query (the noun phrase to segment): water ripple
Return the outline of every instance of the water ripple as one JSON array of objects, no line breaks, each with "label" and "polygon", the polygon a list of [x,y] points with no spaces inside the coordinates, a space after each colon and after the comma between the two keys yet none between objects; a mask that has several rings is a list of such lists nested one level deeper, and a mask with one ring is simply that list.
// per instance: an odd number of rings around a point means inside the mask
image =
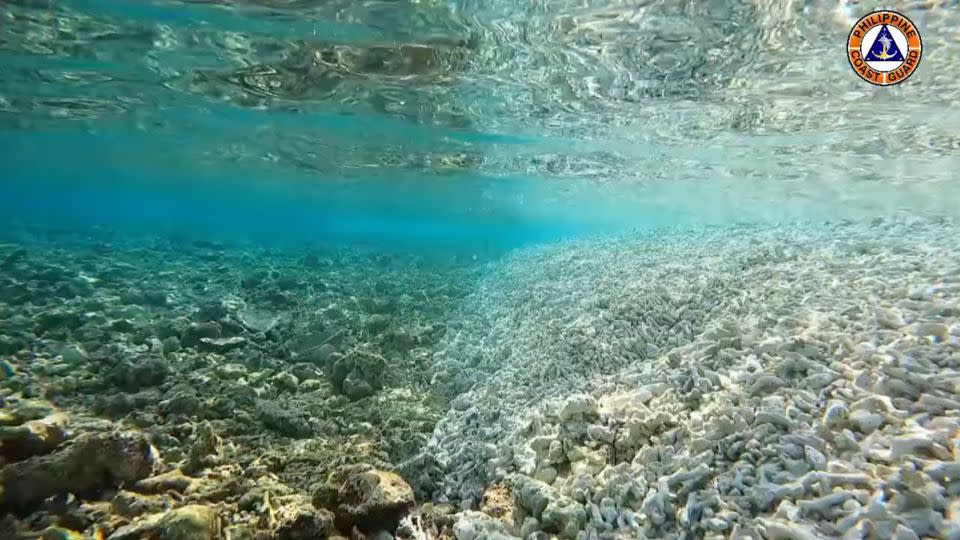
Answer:
[{"label": "water ripple", "polygon": [[[586,180],[609,185],[756,178],[785,187],[785,178],[824,175],[851,183],[864,178],[936,183],[952,176],[952,170],[937,168],[958,158],[960,81],[952,75],[960,58],[960,12],[955,1],[907,1],[888,6],[908,13],[921,28],[926,52],[920,69],[908,83],[894,88],[872,88],[857,79],[840,53],[852,21],[881,3],[838,0],[658,1],[497,0],[356,2],[343,0],[147,1],[66,0],[51,2],[19,0],[4,3],[0,49],[0,128],[27,129],[81,122],[173,133],[193,128],[167,112],[190,109],[230,118],[230,108],[268,113],[271,127],[241,132],[226,120],[196,152],[196,159],[270,163],[309,174],[359,177],[375,171],[418,171],[431,177],[466,171],[498,176],[521,174],[549,180]],[[386,123],[359,130],[329,120],[342,117],[376,118],[439,130],[395,138]]]}]

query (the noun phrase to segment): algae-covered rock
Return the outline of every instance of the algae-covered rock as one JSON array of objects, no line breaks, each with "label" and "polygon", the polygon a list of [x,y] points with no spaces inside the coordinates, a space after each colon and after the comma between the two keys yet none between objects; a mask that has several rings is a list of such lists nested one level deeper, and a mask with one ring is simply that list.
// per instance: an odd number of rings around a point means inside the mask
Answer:
[{"label": "algae-covered rock", "polygon": [[271,383],[279,389],[285,391],[294,392],[298,389],[299,383],[298,377],[292,373],[285,371],[277,374],[270,379]]},{"label": "algae-covered rock", "polygon": [[526,477],[518,475],[511,478],[513,493],[516,500],[522,508],[535,518],[540,519],[543,512],[550,503],[557,498],[557,494],[553,488],[543,482]]},{"label": "algae-covered rock", "polygon": [[18,461],[36,455],[49,453],[65,441],[68,416],[62,413],[56,413],[39,420],[31,420],[19,426],[10,427],[6,426],[0,427],[0,456],[11,461]]},{"label": "algae-covered rock", "polygon": [[161,518],[156,527],[156,533],[159,540],[208,540],[220,537],[220,525],[218,515],[215,509],[207,506],[199,505],[189,505],[169,511]]},{"label": "algae-covered rock", "polygon": [[82,364],[88,360],[88,354],[81,344],[70,343],[62,347],[59,352],[63,360],[68,363],[74,365]]},{"label": "algae-covered rock", "polygon": [[334,516],[328,510],[315,508],[307,498],[302,496],[297,496],[288,500],[284,500],[277,510],[277,523],[273,531],[274,537],[278,540],[325,540],[333,529]]},{"label": "algae-covered rock", "polygon": [[247,344],[247,338],[240,336],[234,336],[225,338],[214,338],[204,337],[199,340],[198,346],[203,350],[222,354],[242,347]]},{"label": "algae-covered rock", "polygon": [[366,323],[366,329],[373,334],[380,334],[391,324],[391,317],[388,315],[377,313],[367,318]]},{"label": "algae-covered rock", "polygon": [[181,493],[185,492],[195,480],[187,476],[179,469],[174,470],[158,475],[143,479],[130,486],[132,490],[140,493],[151,494],[155,494],[170,491],[175,491]]},{"label": "algae-covered rock", "polygon": [[505,484],[499,483],[490,486],[484,493],[481,503],[480,510],[484,513],[501,521],[508,529],[514,527],[514,516],[519,513],[515,507],[515,501],[509,489]]},{"label": "algae-covered rock", "polygon": [[160,408],[163,413],[169,415],[178,415],[193,416],[199,413],[203,404],[200,399],[191,388],[184,386],[167,393],[170,395],[160,402]]},{"label": "algae-covered rock", "polygon": [[67,329],[75,329],[81,326],[83,322],[81,314],[76,312],[58,308],[56,308],[37,314],[33,319],[36,326],[36,333],[39,335],[58,330]]},{"label": "algae-covered rock", "polygon": [[295,438],[310,437],[314,432],[314,427],[307,412],[294,404],[286,403],[282,406],[274,401],[260,400],[256,402],[256,415],[266,427],[282,435]]},{"label": "algae-covered rock", "polygon": [[472,511],[466,511],[456,515],[456,520],[452,528],[453,535],[456,540],[514,540],[518,537],[509,534],[508,529],[504,523],[482,512]]},{"label": "algae-covered rock", "polygon": [[216,321],[222,319],[229,314],[229,305],[221,301],[209,303],[198,308],[193,317],[197,321],[201,322]]},{"label": "algae-covered rock", "polygon": [[327,483],[319,488],[314,497],[314,503],[321,506],[333,507],[337,528],[342,531],[350,531],[354,526],[363,531],[386,530],[394,530],[402,518],[412,507],[415,501],[412,488],[398,475],[392,472],[379,470],[367,465],[355,465],[342,468],[332,473]]},{"label": "algae-covered rock", "polygon": [[161,515],[152,515],[141,518],[116,530],[109,536],[107,540],[139,540],[143,539],[158,540],[212,540],[222,538],[222,533],[220,519],[216,509],[208,506],[193,504],[171,510]]},{"label": "algae-covered rock", "polygon": [[556,533],[562,538],[570,540],[576,539],[578,533],[586,523],[587,517],[585,508],[579,503],[567,497],[560,497],[547,505],[543,512],[541,521],[544,530]]},{"label": "algae-covered rock", "polygon": [[217,339],[221,337],[221,326],[215,322],[204,322],[200,323],[192,323],[183,330],[180,336],[180,342],[183,347],[194,347],[200,344],[204,338],[211,339]]},{"label": "algae-covered rock", "polygon": [[166,360],[158,356],[148,356],[130,361],[121,363],[115,367],[113,374],[113,380],[123,388],[129,391],[137,391],[144,388],[158,385],[164,382],[171,373],[171,369]]},{"label": "algae-covered rock", "polygon": [[143,434],[126,432],[116,432],[107,434],[92,433],[82,435],[61,451],[54,454],[33,457],[23,461],[7,465],[0,473],[0,509],[18,511],[28,510],[48,497],[57,494],[72,493],[82,496],[91,496],[106,488],[136,481],[151,475],[156,459],[155,452]]},{"label": "algae-covered rock", "polygon": [[26,342],[19,338],[4,334],[0,334],[0,354],[6,355],[9,354],[13,354],[26,347]]},{"label": "algae-covered rock", "polygon": [[198,426],[195,439],[190,448],[189,455],[188,470],[191,472],[198,471],[204,468],[218,464],[221,460],[223,456],[223,443],[220,437],[214,432],[213,428],[209,422],[205,421]]},{"label": "algae-covered rock", "polygon": [[386,366],[386,360],[381,355],[360,351],[355,351],[347,354],[337,356],[330,374],[331,380],[338,389],[342,393],[352,400],[356,400],[368,397],[382,387],[382,379]]},{"label": "algae-covered rock", "polygon": [[341,389],[344,395],[353,400],[357,400],[372,396],[375,392],[374,387],[357,372],[352,372],[341,382]]},{"label": "algae-covered rock", "polygon": [[113,498],[110,502],[112,511],[127,518],[135,518],[147,514],[161,512],[167,509],[168,502],[164,497],[160,496],[150,495],[121,490]]},{"label": "algae-covered rock", "polygon": [[326,368],[338,349],[331,343],[325,343],[309,350],[304,356],[307,361],[321,368]]}]

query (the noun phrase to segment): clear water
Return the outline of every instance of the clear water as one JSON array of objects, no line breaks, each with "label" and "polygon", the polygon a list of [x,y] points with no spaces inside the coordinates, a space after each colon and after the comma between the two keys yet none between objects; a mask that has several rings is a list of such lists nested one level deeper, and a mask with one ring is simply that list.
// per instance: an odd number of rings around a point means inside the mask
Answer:
[{"label": "clear water", "polygon": [[[146,433],[165,463],[214,482],[237,478],[214,503],[237,539],[270,530],[281,538],[325,537],[290,530],[284,514],[342,464],[360,461],[399,472],[411,486],[430,529],[426,501],[472,509],[506,472],[549,480],[568,496],[579,466],[594,478],[592,446],[556,468],[523,462],[540,421],[550,424],[583,391],[608,404],[641,387],[651,408],[677,414],[677,427],[602,463],[630,468],[636,501],[616,501],[615,519],[590,514],[579,530],[623,533],[610,538],[703,537],[711,519],[770,482],[785,484],[816,466],[873,475],[830,516],[753,504],[735,522],[749,537],[837,537],[863,522],[857,511],[884,505],[897,520],[877,517],[876,536],[908,537],[960,537],[958,486],[943,456],[958,452],[955,399],[960,385],[960,272],[956,220],[960,215],[960,5],[956,0],[868,1],[840,0],[3,0],[0,11],[0,425],[15,428],[59,407],[75,418],[71,434]],[[806,458],[770,465],[763,483],[748,475],[766,459],[757,451],[747,466],[716,462],[711,487],[750,484],[697,499],[668,482],[702,469],[704,430],[718,424],[728,448],[744,448],[742,437],[824,434],[837,426],[815,423],[854,401],[897,409],[883,418],[861,414],[858,423],[891,422],[883,430],[844,423],[843,440],[791,446]],[[879,7],[908,14],[923,34],[923,62],[908,81],[893,87],[872,87],[853,73],[843,50],[853,21]],[[11,473],[32,459],[8,449],[0,428],[0,511],[40,512],[16,524],[0,515],[0,535],[41,532],[54,510],[36,510],[45,496],[76,491],[90,501],[139,479],[75,475],[80,487]],[[268,485],[279,513],[244,510],[239,490]],[[902,426],[922,458],[898,456],[874,467]],[[130,520],[59,521],[92,538]],[[772,404],[785,412],[763,426],[754,413]],[[821,504],[828,491],[795,495],[798,506]],[[581,413],[600,440],[607,433],[587,405]],[[725,400],[749,410],[749,434],[737,409],[710,406]],[[210,432],[222,437],[227,449],[210,459]],[[661,494],[669,507],[665,523],[654,520]],[[920,489],[920,470],[940,488]],[[794,512],[805,529],[786,529]]]},{"label": "clear water", "polygon": [[705,222],[793,220],[955,211],[959,82],[950,74],[958,54],[958,12],[954,2],[897,2],[921,27],[925,51],[922,67],[908,83],[892,88],[871,88],[854,76],[841,52],[852,21],[880,4],[868,2],[486,2],[330,2],[14,1],[3,3],[0,91],[0,148],[4,165],[3,215],[10,217],[173,224],[270,236],[300,234],[313,238],[376,241],[383,238],[509,244],[593,231]]}]

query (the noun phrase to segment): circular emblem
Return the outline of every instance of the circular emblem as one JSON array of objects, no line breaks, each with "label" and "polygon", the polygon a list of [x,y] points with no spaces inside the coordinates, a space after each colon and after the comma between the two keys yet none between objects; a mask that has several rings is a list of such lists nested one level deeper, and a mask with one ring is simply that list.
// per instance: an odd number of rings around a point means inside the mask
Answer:
[{"label": "circular emblem", "polygon": [[915,25],[906,16],[894,11],[884,10],[868,14],[855,23],[848,38],[848,58],[851,66],[860,77],[873,84],[883,86],[897,84],[905,80],[916,70],[921,58],[921,38]]}]

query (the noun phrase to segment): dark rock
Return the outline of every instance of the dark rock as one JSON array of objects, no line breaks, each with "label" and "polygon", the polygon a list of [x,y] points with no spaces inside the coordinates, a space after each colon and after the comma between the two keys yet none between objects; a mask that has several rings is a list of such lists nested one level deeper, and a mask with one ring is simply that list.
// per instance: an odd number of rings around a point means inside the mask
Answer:
[{"label": "dark rock", "polygon": [[41,397],[45,395],[44,388],[40,384],[32,382],[27,382],[20,390],[21,395],[25,398],[37,398]]},{"label": "dark rock", "polygon": [[0,516],[0,538],[17,538],[20,534],[20,528],[15,517],[9,514]]},{"label": "dark rock", "polygon": [[162,340],[166,340],[172,337],[176,337],[178,338],[181,333],[180,329],[174,320],[164,318],[153,323],[152,328],[154,335],[155,335]]},{"label": "dark rock", "polygon": [[159,399],[159,392],[155,389],[148,389],[134,394],[125,393],[121,392],[110,396],[106,396],[100,399],[98,403],[97,410],[112,417],[117,417],[125,415],[137,409],[141,409],[156,403]]},{"label": "dark rock", "polygon": [[205,322],[201,323],[192,323],[182,331],[180,338],[180,342],[183,347],[194,347],[201,343],[202,338],[216,339],[221,337],[221,328],[219,324],[215,322]]},{"label": "dark rock", "polygon": [[362,301],[365,310],[369,313],[374,314],[388,314],[393,312],[396,306],[396,303],[394,299],[389,297],[375,297],[371,298],[366,298]]},{"label": "dark rock", "polygon": [[111,499],[111,509],[120,515],[126,518],[134,518],[141,515],[161,512],[165,510],[163,501],[158,498],[152,497],[147,497],[140,494],[126,491],[121,491]]},{"label": "dark rock", "polygon": [[282,435],[295,438],[300,438],[312,436],[314,432],[314,428],[308,413],[294,404],[286,402],[282,405],[274,401],[258,400],[256,404],[256,410],[257,416],[266,427]]},{"label": "dark rock", "polygon": [[126,319],[118,319],[110,322],[110,329],[117,332],[130,333],[136,331],[137,327],[133,321]]},{"label": "dark rock", "polygon": [[44,456],[38,456],[7,465],[0,472],[0,510],[23,512],[30,509],[48,497],[59,494],[73,493],[83,497],[94,496],[104,489],[134,482],[150,475],[155,463],[155,456],[148,440],[143,434],[127,432],[113,432],[108,434],[92,433],[81,435],[60,452]]},{"label": "dark rock", "polygon": [[55,297],[63,300],[73,298],[82,294],[80,290],[72,284],[68,283],[62,283],[52,290],[51,294]]},{"label": "dark rock", "polygon": [[246,337],[236,336],[235,337],[223,338],[209,338],[205,337],[200,339],[199,348],[206,351],[221,353],[225,353],[242,347],[247,343]]},{"label": "dark rock", "polygon": [[417,338],[403,331],[391,331],[386,334],[384,341],[384,346],[401,353],[405,353],[417,345]]},{"label": "dark rock", "polygon": [[5,254],[0,263],[0,269],[6,270],[12,268],[14,264],[24,258],[28,252],[23,248],[17,248]]},{"label": "dark rock", "polygon": [[247,331],[246,327],[239,322],[229,318],[220,321],[221,327],[221,337],[231,337],[245,334]]},{"label": "dark rock", "polygon": [[166,337],[162,342],[162,352],[165,354],[173,353],[182,350],[180,342],[178,338],[174,336]]},{"label": "dark rock", "polygon": [[165,292],[158,290],[148,290],[144,291],[138,290],[131,290],[121,294],[121,303],[129,305],[135,305],[157,307],[163,307],[168,304],[169,298]]},{"label": "dark rock", "polygon": [[55,330],[66,329],[75,329],[81,326],[83,321],[79,313],[74,313],[59,309],[54,309],[40,313],[33,318],[36,325],[37,333],[41,334]]},{"label": "dark rock", "polygon": [[114,381],[120,386],[129,391],[136,391],[147,387],[159,385],[164,382],[170,373],[170,368],[166,360],[158,356],[147,356],[131,362],[125,362],[117,366],[113,374]]},{"label": "dark rock", "polygon": [[250,512],[259,510],[265,503],[265,497],[267,496],[268,490],[262,487],[253,487],[241,496],[237,503],[237,508],[242,511],[246,511]]},{"label": "dark rock", "polygon": [[299,362],[290,366],[290,372],[297,377],[298,380],[301,381],[313,378],[322,377],[322,370],[318,369],[318,367],[312,364],[304,362]]},{"label": "dark rock", "polygon": [[355,372],[351,372],[342,383],[341,387],[343,394],[350,399],[355,401],[361,399],[374,395],[374,390],[370,383],[363,379]]},{"label": "dark rock", "polygon": [[279,308],[281,309],[288,308],[296,303],[296,294],[292,291],[272,290],[266,294],[264,299],[275,308]]},{"label": "dark rock", "polygon": [[202,249],[222,250],[225,248],[225,244],[221,243],[222,242],[200,239],[202,240],[196,240],[192,242],[192,246]]},{"label": "dark rock", "polygon": [[96,408],[98,412],[103,413],[113,418],[125,415],[134,410],[135,406],[134,398],[130,394],[121,392],[110,396],[99,399]]},{"label": "dark rock", "polygon": [[295,290],[301,287],[301,282],[295,277],[289,276],[285,276],[279,278],[274,281],[274,286],[281,291],[287,292]]},{"label": "dark rock", "polygon": [[327,367],[330,360],[337,351],[336,347],[328,342],[312,349],[305,355],[305,359],[314,365],[323,369]]},{"label": "dark rock", "polygon": [[204,468],[214,466],[220,463],[223,457],[223,444],[222,440],[215,432],[209,422],[205,421],[198,426],[195,439],[190,448],[189,455],[188,472],[193,473],[198,472]]},{"label": "dark rock", "polygon": [[259,271],[245,276],[241,279],[241,287],[245,289],[252,289],[257,287],[265,281],[269,277],[267,272],[263,271]]},{"label": "dark rock", "polygon": [[332,346],[334,350],[342,344],[347,333],[345,329],[334,326],[319,328],[300,335],[294,340],[288,343],[288,347],[299,356],[309,357],[313,352],[326,345]]},{"label": "dark rock", "polygon": [[374,314],[367,318],[366,325],[367,330],[374,334],[379,334],[388,328],[392,320],[390,316],[382,314]]},{"label": "dark rock", "polygon": [[194,320],[201,322],[217,321],[226,317],[229,312],[228,306],[221,302],[216,302],[200,307],[194,316]]},{"label": "dark rock", "polygon": [[0,355],[10,355],[15,353],[26,347],[26,343],[24,340],[8,335],[0,335]]},{"label": "dark rock", "polygon": [[96,516],[82,508],[69,508],[57,516],[57,523],[61,526],[74,531],[83,531],[94,525]]},{"label": "dark rock", "polygon": [[6,283],[0,286],[0,299],[9,304],[14,305],[19,305],[24,304],[30,301],[34,295],[34,292],[24,284],[20,283]]},{"label": "dark rock", "polygon": [[198,414],[202,405],[200,398],[190,391],[181,391],[176,393],[171,397],[160,403],[161,411],[166,415],[177,415],[194,416]]},{"label": "dark rock", "polygon": [[351,399],[360,399],[368,396],[382,387],[382,377],[387,363],[381,355],[358,351],[343,355],[337,355],[330,374],[331,381],[339,391]]},{"label": "dark rock", "polygon": [[397,469],[400,474],[409,481],[417,499],[422,500],[431,500],[441,485],[446,473],[433,453],[424,451],[401,463]]},{"label": "dark rock", "polygon": [[238,404],[233,400],[221,397],[217,397],[210,405],[207,409],[205,416],[209,418],[221,419],[232,418],[240,420],[242,416],[247,414],[246,410],[238,411]]}]

